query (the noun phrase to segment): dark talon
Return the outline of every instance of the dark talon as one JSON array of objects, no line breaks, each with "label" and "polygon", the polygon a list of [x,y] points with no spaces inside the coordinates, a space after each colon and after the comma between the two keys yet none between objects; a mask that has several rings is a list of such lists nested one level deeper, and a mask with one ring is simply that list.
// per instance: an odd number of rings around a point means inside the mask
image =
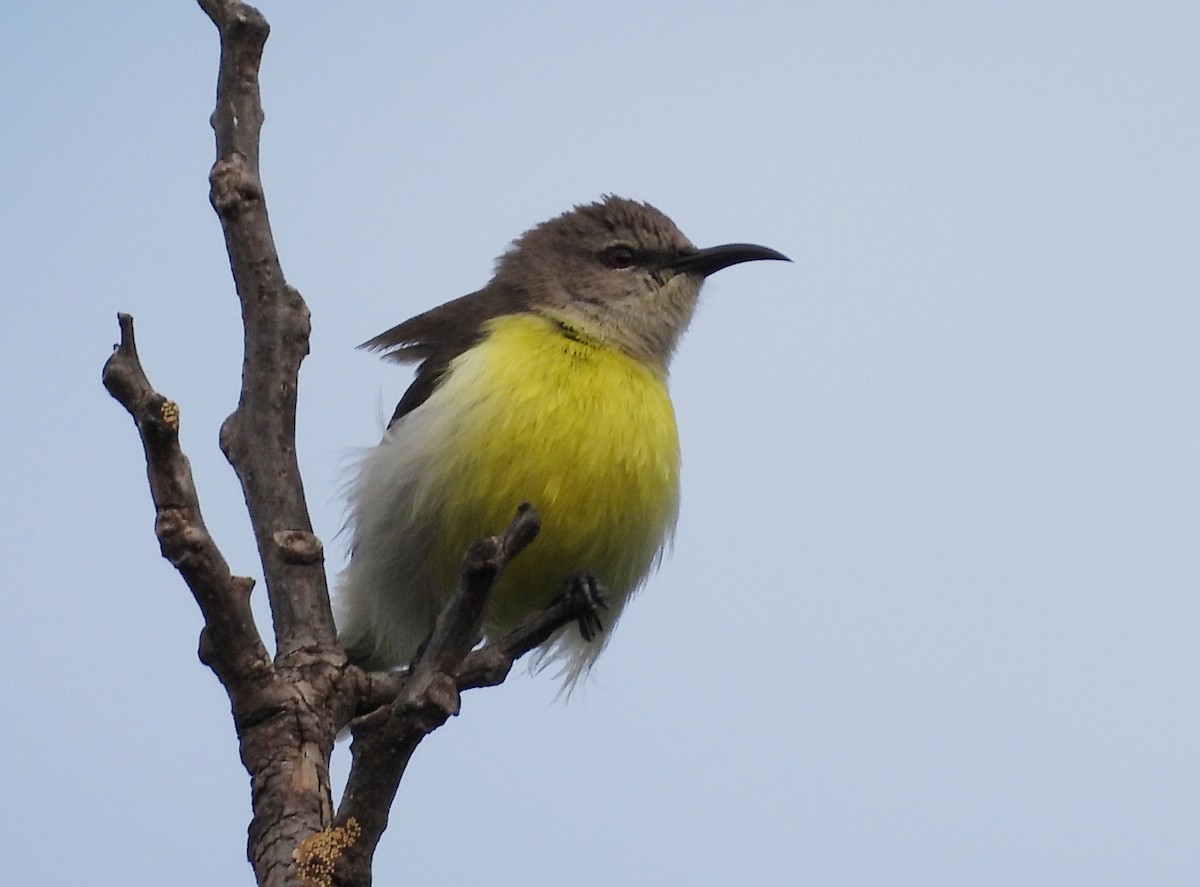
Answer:
[{"label": "dark talon", "polygon": [[588,571],[582,571],[573,575],[568,581],[566,596],[575,606],[580,634],[586,642],[590,642],[602,632],[603,628],[599,611],[609,607],[605,598],[606,590],[596,575]]}]

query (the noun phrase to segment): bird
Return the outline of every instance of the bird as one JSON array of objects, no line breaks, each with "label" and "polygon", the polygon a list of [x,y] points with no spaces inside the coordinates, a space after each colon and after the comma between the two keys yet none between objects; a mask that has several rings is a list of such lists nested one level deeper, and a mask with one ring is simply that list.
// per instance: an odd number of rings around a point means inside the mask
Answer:
[{"label": "bird", "polygon": [[668,365],[693,315],[704,279],[718,270],[753,260],[790,260],[777,250],[738,242],[698,250],[666,215],[647,203],[606,195],[533,227],[510,244],[487,286],[406,320],[359,346],[395,362],[417,364],[414,379],[401,398],[379,444],[365,452],[354,467],[347,494],[348,562],[339,577],[334,605],[340,638],[350,661],[376,671],[409,665],[457,587],[462,556],[475,540],[502,531],[521,503],[532,503],[541,515],[541,534],[500,575],[484,613],[481,639],[496,638],[553,601],[583,575],[603,589],[605,626],[598,633],[572,623],[557,632],[539,649],[538,663],[556,663],[564,688],[572,688],[593,666],[627,603],[657,566],[673,538],[679,507],[680,446],[668,388]]}]

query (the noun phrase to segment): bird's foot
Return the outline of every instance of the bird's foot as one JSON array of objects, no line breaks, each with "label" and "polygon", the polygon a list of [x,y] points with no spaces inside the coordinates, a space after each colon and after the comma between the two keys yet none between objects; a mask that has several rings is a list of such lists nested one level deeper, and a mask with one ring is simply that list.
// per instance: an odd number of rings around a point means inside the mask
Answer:
[{"label": "bird's foot", "polygon": [[597,575],[589,571],[581,571],[572,575],[568,581],[564,595],[575,607],[580,634],[586,642],[590,642],[602,632],[603,626],[599,611],[609,609],[605,596],[607,592]]}]

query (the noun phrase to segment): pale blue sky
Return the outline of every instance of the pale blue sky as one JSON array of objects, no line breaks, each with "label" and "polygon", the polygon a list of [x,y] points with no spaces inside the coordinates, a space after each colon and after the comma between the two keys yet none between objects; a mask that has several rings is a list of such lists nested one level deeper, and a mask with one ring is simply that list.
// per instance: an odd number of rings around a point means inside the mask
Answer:
[{"label": "pale blue sky", "polygon": [[[299,441],[313,516],[334,568],[341,564],[339,470],[352,448],[370,444],[409,376],[353,346],[411,314],[480,286],[508,241],[533,224],[607,191],[656,203],[696,242],[761,241],[796,259],[734,268],[713,279],[672,371],[684,452],[683,510],[674,555],[630,608],[585,694],[563,705],[546,675],[467,695],[463,714],[419,749],[378,855],[377,883],[530,885],[795,884],[837,887],[1110,887],[1200,884],[1200,469],[1200,7],[1186,3],[766,3],[448,4],[271,2],[263,7],[274,28],[264,63],[264,178],[283,267],[313,309],[313,353],[303,367]],[[235,404],[241,333],[218,224],[206,201],[217,37],[193,2],[17,4],[0,32],[0,140],[5,402],[0,653],[3,658],[5,877],[10,884],[252,884],[243,856],[249,797],[222,689],[194,657],[200,618],[182,583],[158,554],[140,449],[129,419],[98,384],[120,309],[135,314],[144,363],[159,390],[178,401],[207,521],[236,571],[259,576],[236,481],[216,447],[217,426]]]}]

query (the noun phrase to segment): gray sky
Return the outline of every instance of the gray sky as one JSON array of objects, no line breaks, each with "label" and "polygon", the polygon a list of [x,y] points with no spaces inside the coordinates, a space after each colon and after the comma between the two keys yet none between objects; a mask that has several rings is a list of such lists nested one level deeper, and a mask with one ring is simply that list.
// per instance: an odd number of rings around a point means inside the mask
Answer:
[{"label": "gray sky", "polygon": [[[674,554],[628,611],[586,692],[564,705],[546,674],[466,696],[464,712],[417,752],[377,859],[379,884],[610,885],[1188,885],[1200,884],[1200,549],[1200,114],[1200,8],[1194,4],[892,3],[323,4],[269,2],[263,171],[281,260],[314,313],[313,352],[303,367],[299,442],[313,516],[334,568],[341,566],[339,474],[353,448],[371,444],[409,377],[353,346],[415,312],[479,287],[507,242],[533,224],[608,191],[655,203],[699,245],[746,239],[779,248],[797,261],[743,266],[714,277],[672,371],[684,453],[684,503]],[[260,576],[235,479],[216,447],[217,426],[235,405],[241,333],[218,223],[206,201],[217,37],[192,2],[16,4],[0,33],[2,207],[5,411],[0,648],[4,668],[5,876],[11,884],[252,884],[243,856],[249,797],[222,689],[194,657],[200,617],[183,584],[158,554],[140,447],[128,418],[98,384],[120,309],[133,313],[150,379],[182,406],[182,432],[210,527],[237,572]]]}]

